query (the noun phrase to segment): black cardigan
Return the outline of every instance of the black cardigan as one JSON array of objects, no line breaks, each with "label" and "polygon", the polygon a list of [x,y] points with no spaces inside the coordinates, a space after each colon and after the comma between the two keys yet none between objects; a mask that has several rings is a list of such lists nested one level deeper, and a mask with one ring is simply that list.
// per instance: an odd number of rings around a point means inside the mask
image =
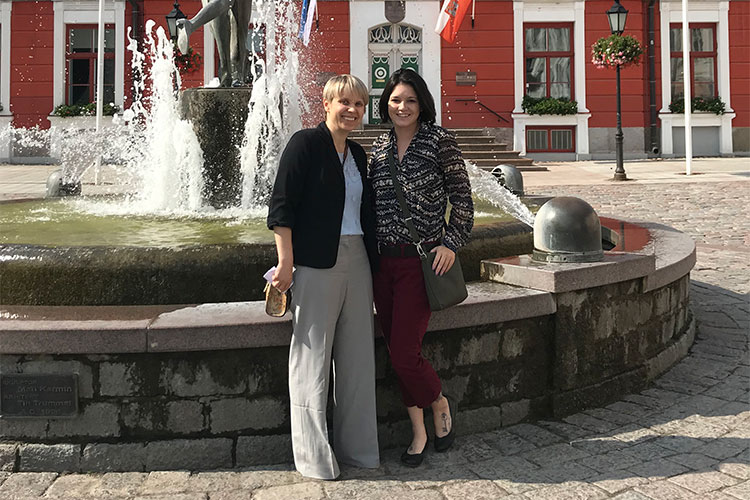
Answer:
[{"label": "black cardigan", "polygon": [[[297,132],[293,135],[282,154],[270,202],[267,223],[269,229],[279,226],[292,228],[293,259],[295,264],[316,268],[332,268],[336,263],[345,199],[345,182],[342,166],[330,132],[324,122],[313,129],[305,129]],[[372,189],[367,179],[367,161],[363,147],[348,139],[347,144],[359,170],[363,187],[360,217],[366,247],[372,270],[377,269],[378,258],[375,231],[374,198]]]}]

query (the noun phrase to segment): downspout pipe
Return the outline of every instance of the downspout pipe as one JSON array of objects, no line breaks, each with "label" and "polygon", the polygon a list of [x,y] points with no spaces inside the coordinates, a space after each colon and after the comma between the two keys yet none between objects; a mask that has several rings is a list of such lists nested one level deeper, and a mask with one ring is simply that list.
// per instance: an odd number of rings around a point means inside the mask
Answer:
[{"label": "downspout pipe", "polygon": [[132,38],[139,42],[141,41],[140,36],[140,8],[139,4],[137,0],[128,0],[131,6],[132,12],[131,31],[132,29]]},{"label": "downspout pipe", "polygon": [[650,155],[657,156],[661,156],[660,141],[658,136],[657,121],[656,94],[655,46],[655,6],[656,0],[649,0],[647,11],[648,11],[648,44],[647,48],[648,68],[649,92],[649,113],[650,117],[649,150]]}]

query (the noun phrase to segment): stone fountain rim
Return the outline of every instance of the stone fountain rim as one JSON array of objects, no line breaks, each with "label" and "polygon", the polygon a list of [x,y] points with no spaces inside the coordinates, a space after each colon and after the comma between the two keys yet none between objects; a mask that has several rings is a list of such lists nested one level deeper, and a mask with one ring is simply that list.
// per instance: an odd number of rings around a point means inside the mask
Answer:
[{"label": "stone fountain rim", "polygon": [[[31,354],[52,353],[65,354],[173,352],[237,349],[288,345],[291,334],[290,315],[276,319],[265,315],[263,301],[191,305],[137,306],[0,306],[0,354]],[[428,330],[433,331],[496,323],[554,314],[556,310],[555,292],[489,282],[469,283],[469,298],[463,303],[449,310],[433,313]],[[607,252],[623,266],[636,261],[640,275],[628,277],[642,279],[642,293],[660,288],[688,274],[695,263],[695,243],[689,236],[664,225],[646,222],[628,221],[648,229],[653,241],[640,253],[641,259],[618,259],[622,254]],[[611,272],[611,267],[588,264],[581,267],[580,288],[590,288],[623,280]],[[12,315],[38,315],[37,319],[14,319]],[[644,259],[654,263],[651,267],[643,266]]]}]

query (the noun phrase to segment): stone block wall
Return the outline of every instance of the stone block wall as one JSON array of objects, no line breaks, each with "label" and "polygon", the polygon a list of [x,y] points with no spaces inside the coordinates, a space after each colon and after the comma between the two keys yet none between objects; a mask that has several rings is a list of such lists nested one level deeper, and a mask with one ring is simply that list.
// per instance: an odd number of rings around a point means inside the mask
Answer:
[{"label": "stone block wall", "polygon": [[557,294],[557,312],[555,316],[555,356],[552,393],[554,416],[562,416],[610,402],[613,395],[639,391],[648,381],[648,362],[685,333],[689,315],[689,274],[667,286],[643,293],[643,280],[634,280],[589,289]]},{"label": "stone block wall", "polygon": [[[215,351],[92,355],[0,355],[1,373],[78,373],[79,386],[79,414],[76,418],[24,419],[0,418],[0,470],[105,471],[133,471],[187,468],[219,468],[291,461],[286,346]],[[427,332],[423,351],[440,375],[445,391],[458,402],[462,433],[480,432],[523,421],[562,416],[590,406],[602,405],[627,392],[637,391],[682,356],[691,342],[688,302],[689,275],[644,294],[641,279],[555,295],[558,312],[524,319]],[[382,448],[401,446],[409,437],[410,427],[382,338],[376,340],[376,357],[379,436]],[[506,307],[501,300],[493,307]]]}]

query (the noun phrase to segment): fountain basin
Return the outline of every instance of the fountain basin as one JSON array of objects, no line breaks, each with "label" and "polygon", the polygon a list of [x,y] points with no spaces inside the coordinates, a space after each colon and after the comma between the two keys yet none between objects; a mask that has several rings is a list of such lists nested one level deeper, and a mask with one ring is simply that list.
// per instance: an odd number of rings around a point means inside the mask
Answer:
[{"label": "fountain basin", "polygon": [[[155,217],[86,215],[76,210],[76,201],[15,202],[2,204],[4,210],[0,225],[0,305],[128,305],[189,304],[261,300],[265,281],[261,276],[277,262],[273,236],[260,217],[239,219],[218,217],[209,212],[202,218],[171,219]],[[466,281],[479,280],[479,264],[482,259],[530,252],[532,244],[531,227],[496,211],[479,217],[470,241],[460,252]],[[539,203],[537,199],[530,199],[529,204]]]},{"label": "fountain basin", "polygon": [[[33,306],[1,306],[0,316],[0,373],[78,375],[78,414],[72,418],[0,418],[0,469],[75,471],[211,469],[290,461],[287,377],[288,344],[291,332],[290,317],[275,319],[264,315],[262,301],[188,306],[53,307]],[[445,391],[454,395],[460,407],[461,433],[481,432],[524,421],[562,416],[603,404],[640,390],[684,356],[692,343],[695,330],[689,310],[689,273],[695,262],[695,245],[689,237],[663,225],[643,223],[629,225],[647,236],[624,260],[622,250],[606,251],[604,262],[576,266],[568,264],[532,264],[565,275],[566,288],[553,291],[542,289],[535,283],[508,284],[492,281],[469,283],[469,299],[456,307],[432,314],[423,349],[443,380]],[[376,339],[376,355],[379,434],[382,447],[401,446],[411,432],[382,339]],[[602,219],[611,230],[619,232],[621,221]],[[620,232],[618,242],[632,241]]]}]

